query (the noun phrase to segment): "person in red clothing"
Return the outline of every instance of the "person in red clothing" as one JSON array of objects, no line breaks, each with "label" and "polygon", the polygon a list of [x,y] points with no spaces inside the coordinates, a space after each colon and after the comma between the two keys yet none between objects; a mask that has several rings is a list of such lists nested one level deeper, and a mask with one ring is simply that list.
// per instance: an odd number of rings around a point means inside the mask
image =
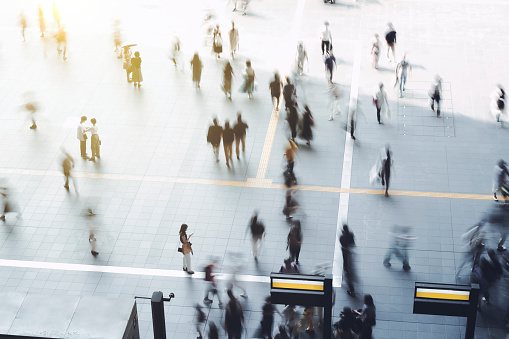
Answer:
[{"label": "person in red clothing", "polygon": [[[204,280],[205,280],[207,284],[205,297],[203,301],[204,301],[205,304],[211,305],[213,301],[213,298],[214,294],[218,297],[219,307],[222,308],[223,303],[222,305],[221,299],[218,292],[216,281],[215,282],[214,270],[216,266],[215,266],[217,262],[214,258],[210,264],[205,267],[205,276]],[[212,299],[209,299],[209,294],[212,293]]]}]

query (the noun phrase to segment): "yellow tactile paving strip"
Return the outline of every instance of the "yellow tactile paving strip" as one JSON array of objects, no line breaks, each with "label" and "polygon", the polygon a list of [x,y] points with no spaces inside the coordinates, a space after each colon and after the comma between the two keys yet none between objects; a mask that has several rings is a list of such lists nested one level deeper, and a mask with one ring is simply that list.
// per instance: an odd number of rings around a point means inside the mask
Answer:
[{"label": "yellow tactile paving strip", "polygon": [[[122,180],[135,181],[158,182],[192,184],[237,187],[275,189],[283,190],[287,187],[282,184],[275,184],[269,179],[260,179],[250,178],[245,181],[227,181],[206,179],[156,176],[131,175],[123,174],[106,174],[83,172],[75,172],[75,177],[80,178],[86,178],[110,180]],[[430,198],[464,199],[471,200],[493,200],[493,195],[430,192],[389,190],[390,195],[395,196],[423,197]],[[295,189],[303,191],[358,194],[371,195],[383,195],[385,190],[333,187],[317,186],[295,186]],[[58,176],[63,177],[62,173],[58,171],[52,171],[20,169],[0,168],[0,174],[32,175],[39,176]]]},{"label": "yellow tactile paving strip", "polygon": [[267,169],[270,157],[272,147],[278,121],[279,115],[279,110],[273,108],[265,140],[264,145],[262,152],[262,156],[261,156],[257,174],[256,179],[264,179]]}]

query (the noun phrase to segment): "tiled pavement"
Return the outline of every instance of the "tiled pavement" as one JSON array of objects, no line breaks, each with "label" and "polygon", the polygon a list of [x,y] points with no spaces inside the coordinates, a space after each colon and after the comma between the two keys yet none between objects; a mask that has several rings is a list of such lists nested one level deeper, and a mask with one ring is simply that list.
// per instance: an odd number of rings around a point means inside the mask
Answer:
[{"label": "tiled pavement", "polygon": [[[178,270],[182,259],[176,251],[178,227],[185,221],[195,233],[193,265],[199,271],[214,254],[227,266],[229,251],[244,254],[243,274],[261,276],[278,269],[285,255],[287,225],[281,213],[285,191],[272,188],[234,186],[257,176],[271,113],[267,84],[275,68],[288,73],[297,36],[308,47],[310,67],[297,89],[300,101],[309,104],[316,118],[315,139],[310,147],[302,146],[295,169],[301,185],[340,188],[345,147],[344,125],[352,83],[359,83],[358,103],[364,117],[359,117],[350,181],[352,188],[369,188],[368,173],[382,147],[390,142],[394,153],[395,168],[392,189],[404,191],[490,194],[492,168],[498,158],[509,158],[507,131],[495,125],[488,109],[489,95],[495,83],[507,81],[507,4],[503,1],[422,1],[346,1],[331,5],[318,0],[252,1],[246,17],[231,12],[231,6],[219,1],[110,1],[96,2],[59,2],[69,38],[68,61],[58,59],[53,40],[41,41],[37,32],[36,4],[32,1],[1,2],[0,83],[0,171],[8,180],[23,216],[15,225],[0,227],[0,259]],[[356,233],[360,291],[374,295],[378,317],[375,338],[462,338],[464,319],[413,315],[411,310],[414,281],[455,283],[454,273],[462,258],[461,234],[494,202],[479,200],[369,195],[349,195],[348,223]],[[3,267],[0,271],[0,285],[2,289],[52,294],[78,294],[128,298],[150,295],[155,289],[177,296],[166,308],[169,338],[194,338],[194,304],[201,301],[204,285],[200,279],[29,268]],[[199,24],[205,7],[215,7],[225,36],[229,21],[234,18],[242,36],[238,60],[232,62],[236,75],[234,88],[239,87],[243,62],[252,59],[259,88],[253,101],[235,91],[233,103],[227,102],[219,89],[222,61],[215,60],[201,43],[203,29]],[[333,260],[339,201],[339,193],[314,190],[298,192],[304,231],[302,270],[309,273],[317,263]],[[230,171],[223,163],[215,164],[210,146],[205,143],[205,134],[212,115],[233,121],[239,109],[249,125],[246,152]],[[405,98],[398,99],[393,84],[393,66],[383,57],[378,72],[370,68],[368,48],[373,31],[382,35],[387,21],[392,21],[398,32],[398,56],[405,50],[414,67]],[[318,47],[319,26],[325,18],[331,23],[338,66],[335,78],[343,90],[342,116],[328,123],[326,87]],[[124,37],[139,44],[145,81],[139,90],[126,83],[121,63],[112,53],[111,24],[116,17],[123,19]],[[412,272],[404,273],[395,265],[389,270],[380,264],[389,242],[388,232],[394,224],[410,224],[417,239],[411,253]],[[79,159],[75,130],[80,115],[97,118],[102,144],[102,159],[96,165]],[[197,50],[205,64],[201,91],[194,90],[187,65],[185,73],[174,69],[167,58],[170,39],[176,32],[181,36],[186,60]],[[258,268],[250,259],[250,246],[245,237],[246,223],[256,208],[269,229]],[[279,117],[265,178],[282,184],[283,148],[288,134],[283,112]],[[477,338],[503,338],[500,309],[506,301],[502,298],[478,317]],[[267,283],[245,283],[250,296],[245,305],[249,336],[258,325],[263,297],[269,293]],[[60,148],[65,147],[76,159],[80,196],[65,193],[59,172]],[[437,120],[426,106],[426,93],[435,73],[442,75],[447,100],[444,106],[444,119]],[[393,117],[382,126],[377,125],[370,99],[379,80],[387,85]],[[81,215],[89,205],[97,211],[100,227],[97,260],[90,256],[87,227]],[[37,132],[30,131],[21,106],[25,91],[34,91],[41,106]],[[30,10],[28,42],[22,43],[15,23],[21,7]],[[142,336],[151,339],[150,304],[140,301],[138,306]],[[335,317],[344,305],[360,306],[362,300],[349,298],[342,287],[336,289]],[[360,75],[353,70],[355,42],[362,41]],[[54,29],[50,1],[43,2],[48,27]],[[222,313],[214,304],[208,318],[220,323]],[[232,181],[232,185],[210,185],[211,180]],[[106,179],[93,178],[92,173],[109,175]],[[294,13],[303,5],[302,20]]]}]

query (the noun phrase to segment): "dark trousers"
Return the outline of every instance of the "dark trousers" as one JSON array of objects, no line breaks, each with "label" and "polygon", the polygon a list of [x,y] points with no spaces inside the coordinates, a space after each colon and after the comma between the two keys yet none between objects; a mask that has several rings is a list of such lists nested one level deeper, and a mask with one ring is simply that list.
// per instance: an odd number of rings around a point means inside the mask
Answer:
[{"label": "dark trousers", "polygon": [[326,41],[322,40],[321,48],[322,50],[322,55],[326,52],[328,52],[329,51],[331,46],[329,41]]},{"label": "dark trousers", "polygon": [[376,106],[377,112],[377,120],[380,125],[381,122],[381,115],[380,117],[381,111],[381,107]]},{"label": "dark trousers", "polygon": [[352,119],[350,121],[350,134],[352,139],[356,138],[354,136],[355,125],[355,121],[356,120]]},{"label": "dark trousers", "polygon": [[354,274],[353,267],[351,250],[347,248],[342,247],[341,250],[342,250],[343,262],[343,269],[345,273],[345,279],[347,282],[348,287],[348,291],[353,292],[355,292],[354,283],[353,285],[354,278]]},{"label": "dark trousers", "polygon": [[382,177],[381,182],[383,186],[384,184],[386,188],[386,192],[388,190],[389,186],[390,175],[390,171],[383,170],[382,173]]},{"label": "dark trousers", "polygon": [[299,260],[299,258],[301,247],[297,245],[298,246],[289,246],[290,257],[292,261],[294,261],[298,262]]},{"label": "dark trousers", "polygon": [[86,147],[86,139],[85,141],[81,141],[80,139],[80,147],[81,157],[85,157],[87,156]]},{"label": "dark trousers", "polygon": [[431,109],[434,110],[434,105],[436,100],[437,106],[437,117],[440,116],[440,110],[441,106],[440,105],[440,99],[433,97],[431,100]]}]

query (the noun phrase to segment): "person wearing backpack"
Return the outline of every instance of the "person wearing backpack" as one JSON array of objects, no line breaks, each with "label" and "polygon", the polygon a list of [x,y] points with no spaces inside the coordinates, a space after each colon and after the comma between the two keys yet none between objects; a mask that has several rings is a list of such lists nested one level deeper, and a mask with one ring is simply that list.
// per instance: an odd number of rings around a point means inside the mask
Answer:
[{"label": "person wearing backpack", "polygon": [[258,255],[261,249],[262,245],[262,239],[265,234],[265,228],[263,224],[258,220],[258,213],[256,210],[248,226],[248,230],[250,230],[252,239],[252,249],[255,262],[258,262]]}]

